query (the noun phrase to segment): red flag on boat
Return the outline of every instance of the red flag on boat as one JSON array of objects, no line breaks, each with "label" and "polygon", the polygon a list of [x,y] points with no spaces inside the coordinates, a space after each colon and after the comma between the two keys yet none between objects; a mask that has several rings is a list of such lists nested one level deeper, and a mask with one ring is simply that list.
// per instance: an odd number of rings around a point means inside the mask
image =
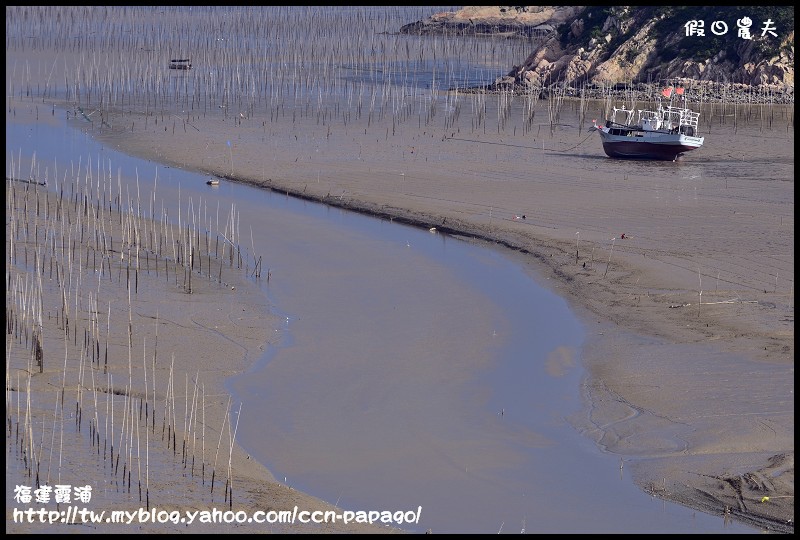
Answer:
[{"label": "red flag on boat", "polygon": [[676,94],[681,95],[685,94],[684,93],[684,89],[683,87],[679,87],[675,89]]},{"label": "red flag on boat", "polygon": [[667,98],[668,98],[671,96],[673,89],[673,87],[669,87],[662,90],[662,95]]}]

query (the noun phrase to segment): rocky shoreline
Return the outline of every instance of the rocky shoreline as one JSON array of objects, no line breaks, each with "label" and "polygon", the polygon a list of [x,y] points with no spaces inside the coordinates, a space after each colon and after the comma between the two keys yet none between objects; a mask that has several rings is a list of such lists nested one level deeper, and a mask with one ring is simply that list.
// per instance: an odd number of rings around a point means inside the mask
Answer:
[{"label": "rocky shoreline", "polygon": [[763,88],[744,84],[704,81],[692,79],[681,79],[660,84],[650,83],[620,83],[607,85],[590,83],[579,86],[556,83],[545,86],[530,85],[518,83],[512,76],[506,76],[488,85],[457,90],[462,93],[494,93],[507,92],[522,96],[533,95],[541,99],[548,99],[557,97],[601,100],[610,98],[631,100],[639,102],[652,101],[660,97],[662,90],[669,86],[684,88],[687,101],[706,103],[719,103],[743,105],[752,104],[760,105],[794,104],[794,88]]},{"label": "rocky shoreline", "polygon": [[739,11],[712,7],[648,8],[633,6],[618,6],[611,8],[584,6],[559,7],[555,6],[479,7],[472,6],[453,12],[443,12],[401,27],[400,33],[426,35],[475,35],[513,39],[535,39],[529,56],[491,84],[458,90],[467,93],[504,92],[547,99],[554,96],[593,99],[621,98],[645,101],[657,99],[666,86],[684,87],[686,99],[693,102],[745,104],[794,104],[794,32],[785,30],[794,20],[784,12],[774,9],[767,14],[779,20],[781,31],[772,37],[756,36],[749,41],[705,41],[685,37],[680,22],[681,18],[735,17]]}]

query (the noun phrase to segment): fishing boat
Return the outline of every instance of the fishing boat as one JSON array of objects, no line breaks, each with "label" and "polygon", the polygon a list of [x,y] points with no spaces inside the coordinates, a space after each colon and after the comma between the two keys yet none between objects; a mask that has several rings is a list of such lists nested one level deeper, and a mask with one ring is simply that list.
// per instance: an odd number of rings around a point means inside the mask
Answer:
[{"label": "fishing boat", "polygon": [[[660,101],[656,110],[636,109],[626,109],[624,105],[620,108],[614,107],[613,112],[603,127],[597,126],[595,120],[593,128],[599,132],[604,150],[607,155],[614,158],[664,160],[675,161],[686,152],[700,148],[704,142],[704,137],[698,136],[699,113],[684,106],[662,105]],[[673,89],[669,88],[661,93],[666,97],[673,97]],[[677,89],[676,94],[683,95],[682,89]]]},{"label": "fishing boat", "polygon": [[216,186],[220,185],[220,180],[213,177],[206,181],[206,184],[212,186]]},{"label": "fishing boat", "polygon": [[169,69],[184,70],[191,70],[192,66],[190,59],[171,59],[169,65]]}]

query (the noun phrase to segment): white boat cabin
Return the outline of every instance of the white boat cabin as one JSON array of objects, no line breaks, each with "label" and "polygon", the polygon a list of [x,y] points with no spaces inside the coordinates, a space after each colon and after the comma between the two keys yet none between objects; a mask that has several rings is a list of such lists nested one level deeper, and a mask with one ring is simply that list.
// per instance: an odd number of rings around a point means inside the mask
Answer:
[{"label": "white boat cabin", "polygon": [[[698,131],[699,113],[694,112],[687,108],[671,106],[663,107],[660,103],[657,110],[636,109],[626,109],[624,105],[620,108],[614,107],[611,117],[607,123],[607,127],[626,127],[644,131],[662,131],[668,133],[680,133],[696,137]],[[637,112],[635,122],[633,116]]]}]

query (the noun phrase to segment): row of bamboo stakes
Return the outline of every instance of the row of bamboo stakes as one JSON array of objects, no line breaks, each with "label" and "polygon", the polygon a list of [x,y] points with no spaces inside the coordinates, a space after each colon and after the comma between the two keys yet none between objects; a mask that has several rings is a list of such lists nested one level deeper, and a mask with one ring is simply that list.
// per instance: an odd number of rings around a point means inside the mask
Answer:
[{"label": "row of bamboo stakes", "polygon": [[[498,38],[465,38],[457,34],[440,36],[399,35],[399,27],[430,14],[420,7],[321,9],[281,7],[264,9],[170,10],[168,14],[155,13],[153,8],[110,7],[103,10],[49,6],[9,8],[7,49],[21,52],[34,48],[74,52],[74,56],[63,54],[52,64],[12,64],[9,85],[10,96],[46,100],[60,99],[76,105],[76,114],[99,126],[134,130],[136,121],[123,122],[125,111],[144,112],[144,129],[156,126],[189,129],[196,118],[218,112],[236,119],[259,117],[275,121],[288,115],[296,122],[305,117],[330,125],[336,118],[345,126],[359,120],[370,126],[390,123],[393,134],[399,124],[410,121],[430,127],[438,118],[445,133],[462,129],[485,133],[493,116],[498,133],[530,131],[537,107],[553,134],[570,89],[547,77],[521,92],[519,87],[499,86],[491,95],[473,88],[490,84],[528,56],[539,41]],[[722,85],[722,103],[708,102],[705,87],[698,87],[699,107],[707,131],[717,124],[759,122],[762,129],[773,126],[783,113],[772,108],[779,95],[770,88],[745,91]],[[619,93],[611,83],[593,90],[592,95],[600,94],[603,119],[614,105],[624,103],[633,109],[642,94],[632,89]],[[194,70],[168,70],[166,59],[176,56],[192,58]],[[584,84],[580,95],[581,128],[585,127],[588,86]],[[457,124],[467,101],[473,112],[469,126]],[[649,96],[660,97],[661,83],[654,80]],[[98,23],[111,30],[100,33],[92,31]],[[541,106],[540,91],[547,88],[548,98]],[[793,105],[789,106],[787,126],[793,123]],[[514,117],[511,108],[522,101]],[[58,67],[63,80],[52,75]]]},{"label": "row of bamboo stakes", "polygon": [[[195,205],[192,200],[175,216],[169,216],[163,202],[159,216],[156,211],[156,187],[142,199],[137,178],[134,196],[118,174],[115,182],[109,168],[77,164],[51,180],[33,164],[27,177],[12,157],[12,172],[6,183],[6,319],[7,323],[6,384],[7,442],[12,441],[26,479],[38,486],[60,482],[64,464],[78,458],[64,456],[69,452],[81,453],[83,449],[63,445],[65,425],[74,420],[74,432],[87,438],[103,472],[121,489],[150,508],[150,453],[156,444],[164,444],[187,472],[210,490],[211,498],[225,475],[224,500],[232,506],[233,495],[231,462],[237,424],[230,426],[231,402],[230,396],[220,428],[208,432],[219,432],[215,451],[206,441],[206,391],[199,372],[181,378],[174,368],[176,352],[171,352],[167,376],[158,351],[158,313],[155,324],[155,339],[148,351],[147,337],[138,342],[131,301],[140,293],[140,275],[146,275],[150,287],[163,277],[164,285],[191,294],[195,277],[227,290],[222,268],[237,269],[252,277],[261,277],[261,259],[240,245],[240,215],[234,204],[221,224],[218,204],[215,216],[209,215],[206,200]],[[112,312],[122,309],[112,298],[127,294],[127,359],[113,343]],[[37,383],[48,374],[61,380],[54,403],[46,406],[48,390]],[[220,471],[220,456],[227,425],[227,469]],[[133,356],[133,350],[142,347],[141,365]],[[63,348],[63,365],[57,356]]]}]

